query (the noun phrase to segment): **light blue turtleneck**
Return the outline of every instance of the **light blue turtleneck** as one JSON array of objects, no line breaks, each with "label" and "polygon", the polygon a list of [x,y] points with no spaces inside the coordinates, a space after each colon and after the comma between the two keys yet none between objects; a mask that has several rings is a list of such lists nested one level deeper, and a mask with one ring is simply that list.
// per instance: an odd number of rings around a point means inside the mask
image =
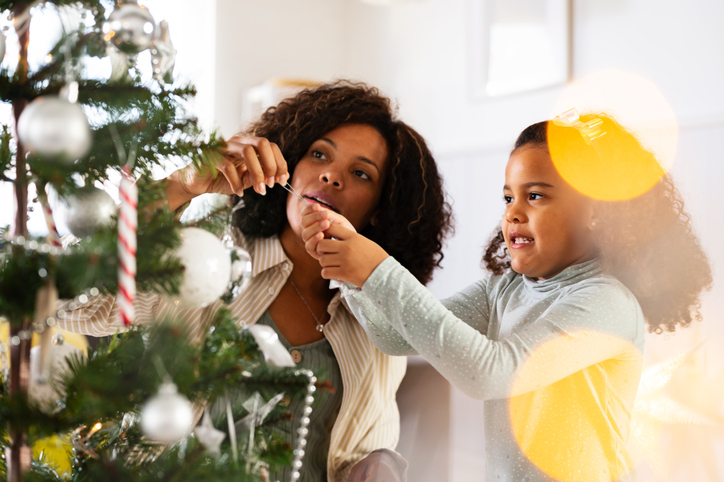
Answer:
[{"label": "light blue turtleneck", "polygon": [[626,447],[631,413],[641,372],[644,322],[639,303],[625,286],[602,270],[596,260],[569,267],[551,279],[538,281],[513,272],[490,276],[440,303],[395,259],[389,257],[378,266],[359,291],[346,298],[351,309],[380,351],[395,355],[421,354],[457,388],[474,398],[484,399],[487,481],[608,480],[631,480],[632,464]]}]

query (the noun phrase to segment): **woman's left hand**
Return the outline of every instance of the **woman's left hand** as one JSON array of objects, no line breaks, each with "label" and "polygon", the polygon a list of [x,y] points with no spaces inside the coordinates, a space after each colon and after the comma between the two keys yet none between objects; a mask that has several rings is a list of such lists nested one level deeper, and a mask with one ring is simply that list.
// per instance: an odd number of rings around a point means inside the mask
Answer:
[{"label": "woman's left hand", "polygon": [[376,451],[371,453],[354,465],[349,475],[348,482],[401,482],[403,479],[399,465],[392,454],[382,451]]}]

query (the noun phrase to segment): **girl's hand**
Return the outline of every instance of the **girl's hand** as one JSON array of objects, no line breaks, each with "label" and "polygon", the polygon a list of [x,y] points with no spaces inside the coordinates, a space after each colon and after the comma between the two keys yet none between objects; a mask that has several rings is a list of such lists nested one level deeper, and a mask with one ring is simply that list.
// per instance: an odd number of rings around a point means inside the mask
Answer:
[{"label": "girl's hand", "polygon": [[302,211],[302,217],[301,224],[303,229],[302,236],[306,248],[309,254],[319,261],[320,255],[316,250],[317,243],[324,238],[332,238],[325,231],[334,223],[341,225],[351,231],[356,232],[355,228],[345,217],[330,210],[324,208],[318,204],[314,203],[306,206]]},{"label": "girl's hand", "polygon": [[223,157],[216,166],[216,176],[209,172],[201,173],[192,164],[169,175],[166,191],[169,207],[174,209],[185,202],[201,194],[207,193],[236,194],[241,196],[246,188],[252,187],[260,194],[266,194],[266,187],[272,187],[275,182],[285,184],[289,176],[286,162],[278,146],[264,138],[237,135],[228,140]]},{"label": "girl's hand", "polygon": [[[324,279],[335,279],[347,282],[360,288],[374,270],[388,255],[379,245],[359,234],[337,223],[333,223],[322,233],[325,237],[321,240],[316,233],[305,245],[307,251],[315,257],[323,268],[321,274]],[[336,239],[326,239],[327,236]]]}]

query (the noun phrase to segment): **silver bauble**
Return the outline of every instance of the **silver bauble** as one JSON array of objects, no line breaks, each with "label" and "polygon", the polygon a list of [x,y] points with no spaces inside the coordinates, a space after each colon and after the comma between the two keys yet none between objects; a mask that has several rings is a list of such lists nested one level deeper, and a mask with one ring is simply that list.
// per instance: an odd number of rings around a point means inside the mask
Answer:
[{"label": "silver bauble", "polygon": [[1,30],[0,32],[0,61],[1,63],[4,58],[5,51],[6,49],[6,40],[3,32]]},{"label": "silver bauble", "polygon": [[175,384],[167,382],[160,386],[158,394],[153,397],[146,403],[141,412],[141,426],[145,435],[158,442],[166,444],[175,443],[190,433],[194,420],[194,416],[191,404],[184,396],[178,393]]},{"label": "silver bauble", "polygon": [[202,307],[219,299],[227,289],[230,278],[231,266],[231,260],[229,254],[219,239],[207,231],[197,228],[185,228],[179,233],[183,243],[174,253],[184,267],[184,277],[179,294],[173,301],[185,308],[197,308]]},{"label": "silver bauble", "polygon": [[104,191],[91,186],[83,189],[67,200],[68,207],[66,223],[69,229],[73,235],[79,238],[83,238],[95,234],[99,228],[110,224],[117,209],[114,200]]},{"label": "silver bauble", "polygon": [[57,96],[43,96],[35,99],[24,109],[18,121],[17,132],[20,140],[29,152],[46,160],[65,162],[70,162],[83,157],[89,152],[91,145],[91,131],[86,117],[80,105]]},{"label": "silver bauble", "polygon": [[252,274],[252,262],[250,254],[243,248],[236,246],[227,247],[231,261],[231,265],[230,280],[228,286],[227,291],[221,299],[227,303],[233,300],[245,290],[251,280]]},{"label": "silver bauble", "polygon": [[148,48],[154,40],[154,34],[156,26],[153,18],[147,9],[138,5],[135,1],[131,1],[127,0],[123,5],[115,9],[103,25],[102,29],[106,39],[124,53],[132,54],[140,52]]}]

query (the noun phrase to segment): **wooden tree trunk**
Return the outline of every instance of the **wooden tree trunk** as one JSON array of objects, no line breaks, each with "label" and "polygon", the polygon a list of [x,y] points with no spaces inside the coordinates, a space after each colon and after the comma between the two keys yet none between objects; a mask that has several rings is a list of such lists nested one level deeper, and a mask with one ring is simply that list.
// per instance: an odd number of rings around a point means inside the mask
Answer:
[{"label": "wooden tree trunk", "polygon": [[[27,396],[30,376],[30,356],[31,340],[19,336],[21,332],[31,329],[32,325],[31,319],[26,318],[22,320],[10,320],[11,328],[10,332],[11,340],[19,341],[18,345],[11,342],[11,353],[10,396],[14,397],[21,394]],[[27,211],[28,185],[25,148],[16,136],[17,147],[16,158],[16,179],[14,183],[14,190],[16,202],[16,211],[14,227],[14,235],[27,237]],[[12,442],[9,457],[8,478],[10,482],[22,482],[22,474],[29,469],[32,459],[32,453],[30,448],[27,444],[27,435],[19,430],[12,428],[8,432]],[[29,19],[16,24],[20,49],[17,71],[22,82],[27,80],[28,71]],[[27,104],[27,100],[15,100],[13,104],[13,112],[16,123]],[[15,18],[20,18],[26,9],[27,5],[19,5],[13,11]],[[22,256],[22,248],[18,248],[14,255]]]}]

